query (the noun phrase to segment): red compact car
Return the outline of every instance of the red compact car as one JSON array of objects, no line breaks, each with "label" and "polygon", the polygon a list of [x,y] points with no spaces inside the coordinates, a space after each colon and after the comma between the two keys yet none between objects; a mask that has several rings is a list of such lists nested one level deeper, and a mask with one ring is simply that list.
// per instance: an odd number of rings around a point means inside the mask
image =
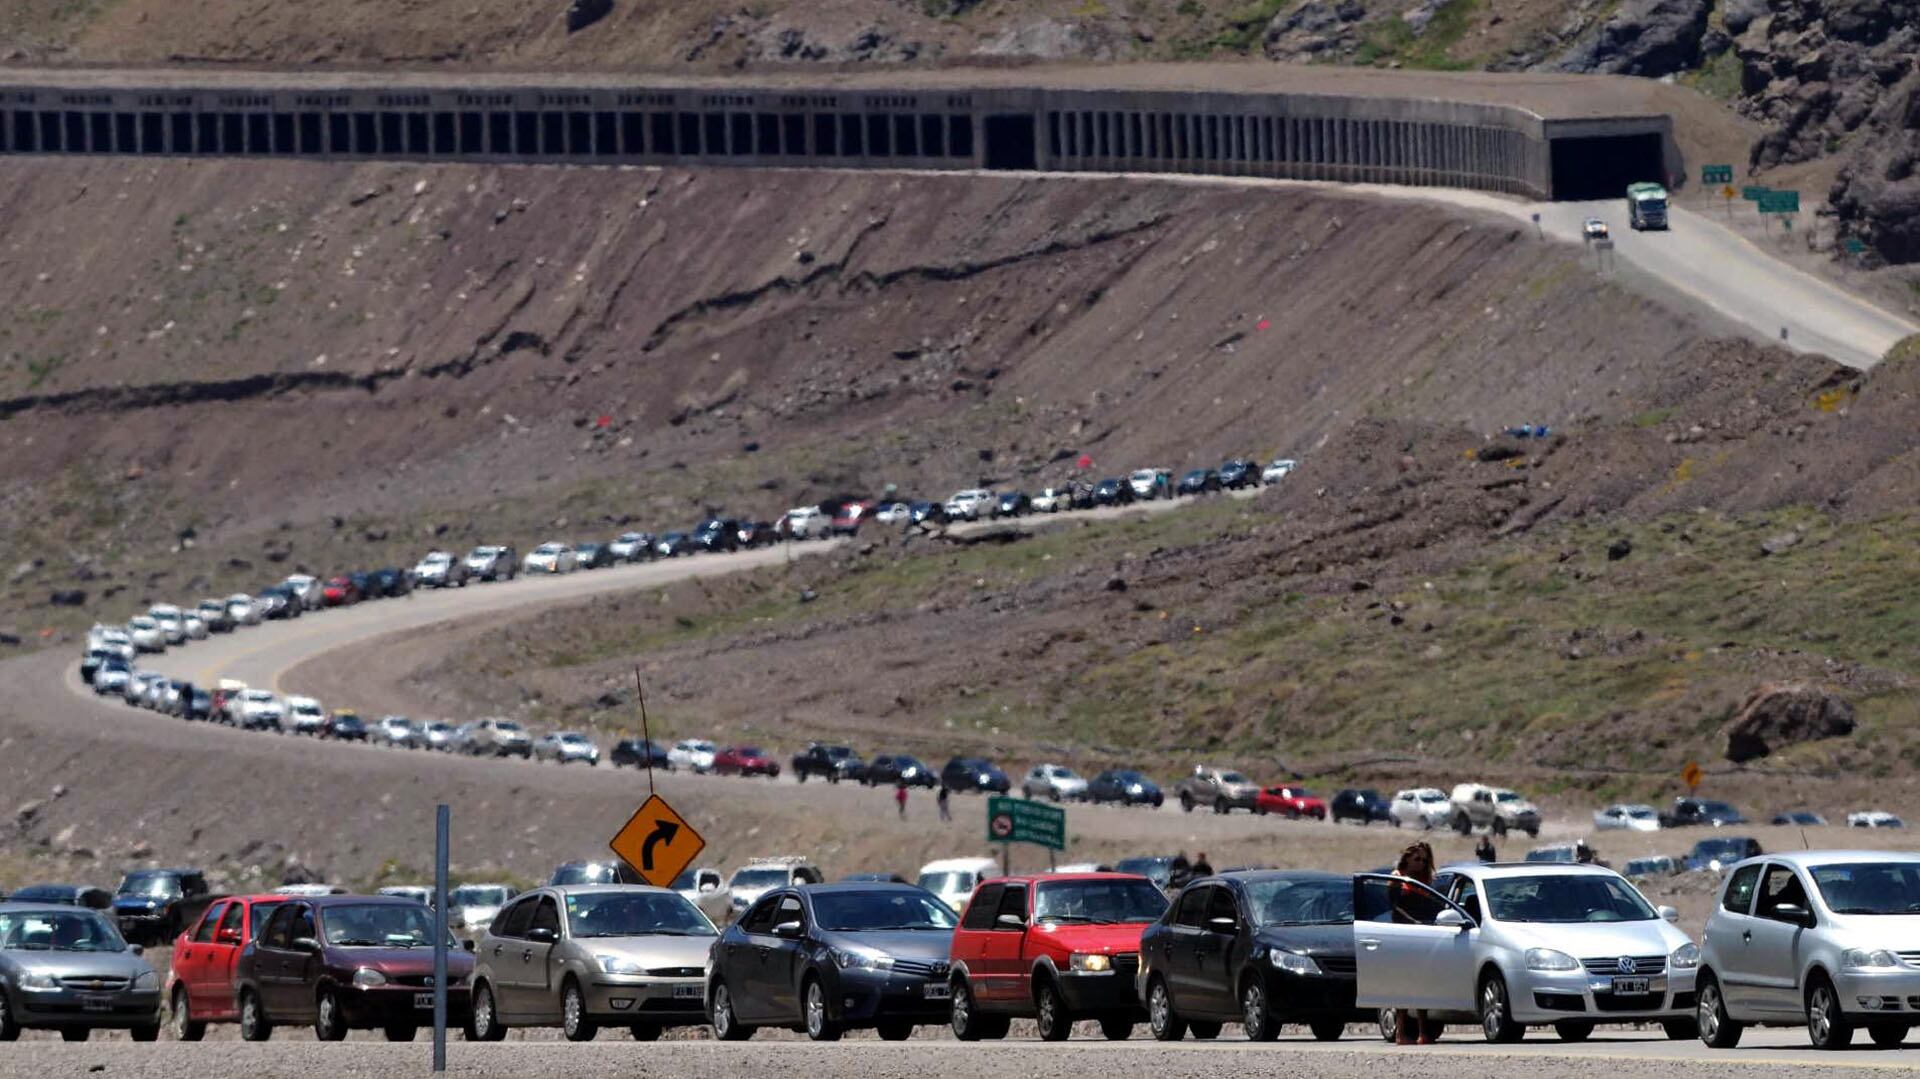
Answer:
[{"label": "red compact car", "polygon": [[1004,1038],[1013,1017],[1033,1017],[1044,1041],[1066,1040],[1076,1020],[1096,1019],[1109,1040],[1125,1039],[1144,1014],[1135,989],[1141,934],[1167,910],[1168,898],[1144,876],[1110,873],[1060,873],[1010,877],[982,883],[973,894],[952,941],[950,959],[951,1026],[957,1038],[964,1041]]},{"label": "red compact car", "polygon": [[1261,790],[1256,797],[1255,810],[1257,814],[1281,814],[1291,819],[1310,818],[1325,820],[1329,811],[1325,801],[1305,788],[1280,786]]},{"label": "red compact car", "polygon": [[246,942],[255,938],[272,910],[290,898],[283,895],[258,895],[216,899],[207,907],[201,919],[174,940],[167,990],[172,1036],[179,1041],[199,1041],[209,1023],[237,1022],[234,974],[238,958]]},{"label": "red compact car", "polygon": [[327,607],[353,605],[363,598],[359,589],[351,577],[341,576],[326,580],[322,592],[323,604]]},{"label": "red compact car", "polygon": [[748,776],[763,775],[772,778],[779,776],[781,766],[759,746],[728,746],[715,755],[712,770],[715,774]]}]

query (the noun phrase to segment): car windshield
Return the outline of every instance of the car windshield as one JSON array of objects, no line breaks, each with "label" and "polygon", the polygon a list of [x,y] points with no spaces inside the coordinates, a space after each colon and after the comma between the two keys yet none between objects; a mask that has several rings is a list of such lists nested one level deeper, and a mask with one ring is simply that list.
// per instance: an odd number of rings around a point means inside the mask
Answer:
[{"label": "car windshield", "polygon": [[1164,894],[1147,880],[1119,878],[1090,880],[1042,882],[1037,890],[1034,906],[1036,923],[1077,923],[1108,924],[1153,922],[1163,914],[1168,902]]},{"label": "car windshield", "polygon": [[704,915],[683,897],[673,892],[611,892],[568,895],[565,902],[572,935],[579,939],[641,936],[648,935],[694,937],[711,937],[717,935],[712,925]]},{"label": "car windshield", "polygon": [[430,554],[423,559],[423,564],[428,565],[445,565],[451,563],[451,555],[442,553]]},{"label": "car windshield", "polygon": [[1244,784],[1249,781],[1241,773],[1230,771],[1221,773],[1219,778],[1221,782],[1233,784]]},{"label": "car windshield", "polygon": [[1729,804],[1724,802],[1711,802],[1702,802],[1701,811],[1708,815],[1737,815],[1737,811]]},{"label": "car windshield", "polygon": [[889,890],[830,892],[814,895],[814,911],[819,927],[830,931],[951,930],[958,924],[953,911],[933,896],[917,891]]},{"label": "car windshield", "polygon": [[1745,857],[1748,846],[1748,840],[1733,838],[1702,839],[1696,843],[1693,849],[1694,856],[1708,858],[1723,858],[1728,856]]},{"label": "car windshield", "polygon": [[1112,774],[1112,778],[1116,781],[1121,783],[1130,784],[1138,783],[1143,781],[1142,775],[1135,771],[1119,771]]},{"label": "car windshield", "polygon": [[427,908],[411,904],[376,903],[328,906],[322,914],[326,943],[338,947],[397,947],[406,948],[430,946],[433,940],[433,915]]},{"label": "car windshield", "polygon": [[549,555],[560,553],[564,549],[561,545],[553,544],[542,544],[535,553]]},{"label": "car windshield", "polygon": [[617,871],[610,865],[599,863],[577,863],[563,866],[556,870],[549,883],[554,886],[613,883],[617,880]]},{"label": "car windshield", "polygon": [[245,700],[251,703],[270,703],[274,701],[273,693],[266,691],[251,690],[246,692],[243,696]]},{"label": "car windshield", "polygon": [[1908,915],[1920,913],[1920,864],[1896,862],[1863,862],[1814,866],[1810,872],[1827,905],[1838,915]]},{"label": "car windshield", "polygon": [[509,889],[503,886],[465,885],[453,889],[449,896],[449,906],[501,906],[510,898]]},{"label": "car windshield", "polygon": [[1436,790],[1420,791],[1416,796],[1419,801],[1427,803],[1437,803],[1449,801],[1447,796],[1441,792]]},{"label": "car windshield", "polygon": [[1644,806],[1630,806],[1623,809],[1623,814],[1631,819],[1640,820],[1654,819],[1657,815],[1651,808]]},{"label": "car windshield", "polygon": [[825,755],[831,759],[843,759],[851,756],[851,750],[847,747],[829,747],[825,749]]},{"label": "car windshield", "polygon": [[170,874],[131,874],[124,879],[117,890],[117,895],[136,896],[152,896],[167,897],[181,895],[181,888],[178,879]]},{"label": "car windshield", "polygon": [[1497,791],[1494,795],[1496,802],[1513,802],[1522,800],[1520,796],[1516,792],[1510,791]]},{"label": "car windshield", "polygon": [[1185,477],[1188,481],[1197,482],[1205,479],[1207,472],[1206,470],[1191,470]]},{"label": "car windshield", "polygon": [[0,914],[0,950],[91,952],[123,952],[127,945],[111,924],[102,916],[87,910],[59,911],[34,911]]},{"label": "car windshield", "polygon": [[747,746],[736,748],[735,755],[742,757],[757,757],[764,756],[763,751],[758,747]]},{"label": "car windshield", "polygon": [[1253,915],[1260,925],[1310,925],[1351,923],[1354,916],[1351,881],[1346,878],[1326,879],[1273,879],[1247,881],[1245,889]]},{"label": "car windshield", "polygon": [[975,885],[977,874],[967,871],[945,871],[920,874],[917,882],[920,887],[936,894],[970,893]]},{"label": "car windshield", "polygon": [[737,871],[732,877],[730,888],[737,890],[748,889],[763,889],[781,886],[788,881],[789,871],[783,868],[772,867],[768,868],[748,868]]},{"label": "car windshield", "polygon": [[1489,910],[1496,920],[1508,922],[1563,923],[1638,921],[1657,919],[1657,914],[1632,887],[1613,877],[1594,874],[1493,877],[1482,882]]}]

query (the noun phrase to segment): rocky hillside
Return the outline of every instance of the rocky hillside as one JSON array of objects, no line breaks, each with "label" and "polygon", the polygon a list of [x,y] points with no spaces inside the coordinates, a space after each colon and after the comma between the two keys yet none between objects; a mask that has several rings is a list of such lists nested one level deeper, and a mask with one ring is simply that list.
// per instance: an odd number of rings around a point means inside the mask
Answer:
[{"label": "rocky hillside", "polygon": [[560,0],[427,0],[398,6],[373,0],[328,0],[316,5],[260,5],[241,0],[202,0],[189,20],[161,0],[22,0],[0,15],[0,60],[39,62],[432,63],[740,68],[773,65],[905,65],[1260,56],[1279,61],[1441,68],[1538,69],[1679,78],[1768,126],[1748,155],[1751,174],[1763,181],[1782,167],[1815,162],[1821,167],[1787,176],[1817,199],[1823,184],[1842,237],[1862,240],[1878,258],[1896,264],[1920,260],[1920,67],[1920,2],[1913,0],[1470,0],[1239,0],[771,0],[751,5],[617,0],[607,15],[584,26]]}]

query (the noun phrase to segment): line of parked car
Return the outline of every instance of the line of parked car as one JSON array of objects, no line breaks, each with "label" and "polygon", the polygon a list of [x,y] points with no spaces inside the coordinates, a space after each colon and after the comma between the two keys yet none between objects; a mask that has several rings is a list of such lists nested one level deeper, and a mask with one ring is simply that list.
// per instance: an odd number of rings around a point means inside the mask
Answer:
[{"label": "line of parked car", "polygon": [[[1618,872],[1595,864],[1473,863],[1445,866],[1432,876],[1245,868],[1197,878],[1172,891],[1124,867],[1003,876],[979,864],[955,903],[939,894],[943,864],[925,866],[919,885],[876,873],[828,884],[802,859],[767,859],[741,868],[764,882],[723,930],[687,891],[628,883],[620,867],[572,862],[524,894],[493,885],[486,919],[466,918],[469,940],[449,940],[449,1015],[471,1041],[498,1041],[513,1027],[555,1027],[575,1043],[615,1025],[646,1041],[673,1027],[708,1026],[719,1040],[742,1041],[763,1028],[792,1029],[824,1043],[861,1028],[901,1041],[923,1026],[945,1026],[963,1042],[1005,1038],[1013,1018],[1032,1018],[1042,1040],[1064,1040],[1086,1019],[1108,1040],[1127,1039],[1142,1022],[1156,1040],[1213,1039],[1232,1023],[1258,1043],[1297,1023],[1330,1042],[1362,1023],[1388,1041],[1437,1040],[1451,1024],[1473,1025],[1489,1043],[1511,1043],[1548,1026],[1564,1041],[1582,1042],[1601,1024],[1657,1025],[1668,1036],[1730,1050],[1750,1025],[1803,1025],[1816,1048],[1843,1048],[1863,1029],[1878,1047],[1902,1045],[1920,1014],[1920,854],[1805,851],[1752,857],[1730,865],[1697,941]],[[173,962],[164,979],[100,909],[23,894],[0,902],[0,1041],[43,1027],[79,1042],[95,1029],[130,1029],[137,1040],[156,1040],[164,1019],[177,1040],[199,1041],[211,1024],[234,1023],[249,1042],[296,1024],[331,1042],[362,1028],[410,1041],[431,1016],[434,916],[416,887],[367,897],[311,884],[258,895],[210,896],[183,871],[151,871],[122,885],[121,926],[143,926],[145,898],[172,903]]]}]

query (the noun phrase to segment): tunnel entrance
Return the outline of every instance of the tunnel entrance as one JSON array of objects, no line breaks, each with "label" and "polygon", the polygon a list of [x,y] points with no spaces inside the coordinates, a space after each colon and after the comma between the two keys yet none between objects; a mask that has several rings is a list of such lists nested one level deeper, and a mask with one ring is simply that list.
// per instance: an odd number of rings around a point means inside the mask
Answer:
[{"label": "tunnel entrance", "polygon": [[1036,127],[1034,117],[1029,114],[1015,115],[992,115],[985,117],[985,167],[990,170],[1034,170],[1038,165],[1035,147]]},{"label": "tunnel entrance", "polygon": [[1670,183],[1664,169],[1663,138],[1658,132],[1632,135],[1555,139],[1550,142],[1553,198],[1558,201],[1623,198],[1627,185],[1637,182]]}]

